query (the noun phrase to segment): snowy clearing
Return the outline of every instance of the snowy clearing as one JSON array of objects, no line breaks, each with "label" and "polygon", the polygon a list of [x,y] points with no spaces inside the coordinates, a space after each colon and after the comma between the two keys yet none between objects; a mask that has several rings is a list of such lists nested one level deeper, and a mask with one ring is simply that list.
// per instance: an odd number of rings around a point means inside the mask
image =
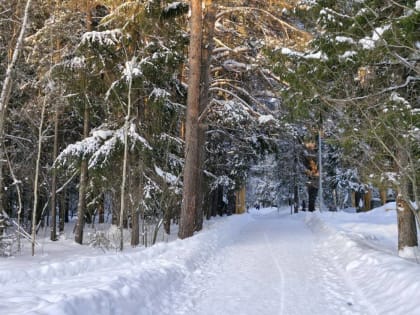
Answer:
[{"label": "snowy clearing", "polygon": [[0,295],[0,314],[184,314],[279,314],[287,315],[330,314],[418,314],[420,291],[420,265],[414,260],[399,258],[396,248],[396,217],[393,203],[366,213],[329,212],[325,213],[301,213],[291,216],[288,209],[267,208],[259,211],[252,209],[249,214],[218,218],[207,222],[204,230],[190,239],[161,243],[150,248],[130,249],[122,253],[110,252],[106,253],[66,241],[60,241],[61,251],[54,253],[48,251],[59,243],[46,241],[44,254],[33,258],[25,255],[0,260],[0,281],[2,289]]}]

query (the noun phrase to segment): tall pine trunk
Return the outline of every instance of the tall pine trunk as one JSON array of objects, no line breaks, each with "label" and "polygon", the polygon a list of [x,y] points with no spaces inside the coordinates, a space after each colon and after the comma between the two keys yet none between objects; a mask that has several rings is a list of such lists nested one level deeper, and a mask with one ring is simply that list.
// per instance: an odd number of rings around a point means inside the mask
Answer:
[{"label": "tall pine trunk", "polygon": [[[86,204],[86,192],[88,176],[88,160],[84,157],[81,162],[80,171],[79,194],[78,198],[77,215],[77,222],[75,228],[75,242],[79,244],[83,244],[83,232],[85,220]],[[84,129],[83,133],[85,139],[89,136],[89,121],[90,117],[89,106],[88,101],[86,101],[84,111]]]},{"label": "tall pine trunk", "polygon": [[184,180],[183,198],[178,236],[182,239],[192,236],[195,230],[197,207],[197,200],[202,197],[197,196],[198,192],[197,187],[197,178],[199,175],[199,143],[198,139],[199,131],[198,121],[200,110],[200,90],[201,68],[201,54],[202,32],[202,0],[190,0],[190,6],[191,10],[190,31],[189,60],[188,98],[187,99],[185,153]]},{"label": "tall pine trunk", "polygon": [[[56,195],[57,177],[57,172],[55,167],[52,168],[51,191],[51,198],[50,202],[51,210],[51,232],[50,239],[53,241],[57,240],[57,226],[56,221],[57,213],[56,209],[57,209]],[[54,133],[53,156],[53,160],[57,159],[58,151],[58,141],[59,111],[58,104],[56,104],[56,107],[54,119]]]},{"label": "tall pine trunk", "polygon": [[[77,215],[78,216],[77,221],[75,228],[75,242],[81,244],[83,243],[83,231],[85,222],[86,208],[86,192],[88,177],[88,162],[86,157],[83,157],[80,168],[79,196],[78,198]],[[89,135],[89,127],[90,113],[88,96],[85,95],[84,117],[83,138],[86,139]],[[92,31],[92,13],[89,5],[86,3],[86,26],[88,32]]]},{"label": "tall pine trunk", "polygon": [[61,194],[60,202],[59,221],[59,232],[60,234],[64,233],[64,228],[66,220],[66,213],[68,218],[68,205],[66,201],[67,197],[67,189],[65,188],[63,188],[63,190]]},{"label": "tall pine trunk", "polygon": [[407,172],[408,158],[407,153],[404,148],[400,148],[400,151],[398,155],[399,159],[399,164],[400,185],[398,190],[398,194],[396,202],[397,206],[398,234],[398,250],[400,251],[407,247],[414,247],[418,245],[417,232],[416,219],[414,214],[407,203],[409,194],[408,192],[409,188],[409,183],[406,172]]},{"label": "tall pine trunk", "polygon": [[201,231],[203,224],[204,211],[203,207],[205,191],[204,186],[205,149],[206,135],[206,125],[202,122],[205,118],[205,114],[209,101],[210,73],[211,56],[213,49],[213,40],[216,17],[216,6],[212,0],[206,0],[203,24],[203,29],[201,48],[201,73],[200,110],[197,139],[198,141],[198,167],[196,203],[196,216],[195,231]]}]

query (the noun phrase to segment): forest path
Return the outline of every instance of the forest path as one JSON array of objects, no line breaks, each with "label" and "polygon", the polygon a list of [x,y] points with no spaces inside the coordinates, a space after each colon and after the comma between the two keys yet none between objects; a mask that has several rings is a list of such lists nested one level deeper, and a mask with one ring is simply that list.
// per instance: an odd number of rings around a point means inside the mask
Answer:
[{"label": "forest path", "polygon": [[170,314],[236,314],[240,315],[253,314],[299,315],[312,314],[375,314],[376,312],[363,297],[361,292],[352,282],[349,276],[337,266],[322,244],[322,235],[316,235],[306,226],[303,214],[291,216],[284,208],[282,212],[273,211],[266,213],[255,211],[251,214],[254,219],[237,234],[230,244],[222,248],[203,265],[188,277],[179,291],[169,298],[168,305],[174,305]]},{"label": "forest path", "polygon": [[[347,249],[350,239],[342,238],[333,247],[327,232],[317,220],[317,216],[301,213],[291,216],[287,209],[277,210],[272,208],[251,211],[249,215],[216,218],[206,222],[206,229],[187,239],[157,244],[150,248],[128,248],[123,252],[110,252],[100,253],[85,246],[67,243],[74,250],[58,255],[19,256],[0,262],[0,315],[217,315],[322,315],[377,314],[370,301],[375,301],[375,293],[368,299],[352,280],[345,267],[365,268],[373,253],[360,253],[353,248],[353,253],[364,259],[354,261],[344,257],[345,266],[340,265],[344,261],[338,258],[337,248]],[[375,264],[371,269],[366,269],[356,283],[369,285],[372,279],[380,277]],[[408,306],[408,312],[394,314],[416,314],[417,306]],[[59,242],[48,242],[49,246],[58,246]],[[382,300],[373,303],[378,309]],[[387,308],[394,308],[394,300]],[[376,272],[376,276],[371,279],[371,272]]]}]

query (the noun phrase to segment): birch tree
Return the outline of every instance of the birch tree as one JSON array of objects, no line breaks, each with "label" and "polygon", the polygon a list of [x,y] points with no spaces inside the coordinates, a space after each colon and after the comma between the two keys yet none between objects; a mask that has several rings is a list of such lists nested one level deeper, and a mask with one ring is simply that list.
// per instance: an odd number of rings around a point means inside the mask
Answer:
[{"label": "birch tree", "polygon": [[126,67],[125,71],[126,79],[128,85],[127,108],[127,112],[125,117],[124,126],[124,149],[123,158],[122,177],[121,186],[120,209],[120,220],[119,224],[120,232],[120,249],[122,252],[124,245],[124,238],[123,227],[124,229],[123,219],[126,206],[126,185],[128,162],[128,136],[130,124],[132,103],[131,95],[132,91],[132,83],[133,75],[135,75],[136,69],[136,62],[134,57],[131,61],[126,62]]},{"label": "birch tree", "polygon": [[43,132],[43,126],[46,107],[47,100],[47,96],[44,96],[44,99],[42,105],[40,123],[38,129],[38,141],[35,172],[34,187],[34,201],[32,213],[32,242],[31,246],[32,250],[32,256],[35,256],[35,251],[37,227],[37,221],[38,195],[38,191],[39,187],[38,186],[40,167],[40,163],[42,150]]},{"label": "birch tree", "polygon": [[29,23],[29,16],[31,5],[32,0],[27,0],[25,7],[21,24],[21,27],[10,62],[8,63],[4,78],[0,96],[0,206],[2,211],[3,203],[4,180],[3,169],[3,163],[5,155],[4,150],[4,138],[5,126],[4,126],[7,115],[7,109],[12,88],[13,82],[13,75],[14,69],[23,46],[24,37]]}]

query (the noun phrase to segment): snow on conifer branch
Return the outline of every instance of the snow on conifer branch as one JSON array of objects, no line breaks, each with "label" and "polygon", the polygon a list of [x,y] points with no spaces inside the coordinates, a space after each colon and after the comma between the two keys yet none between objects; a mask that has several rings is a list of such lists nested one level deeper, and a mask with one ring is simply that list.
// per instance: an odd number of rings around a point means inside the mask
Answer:
[{"label": "snow on conifer branch", "polygon": [[[88,158],[89,169],[105,168],[112,157],[113,153],[117,151],[119,146],[122,145],[124,138],[124,128],[120,128],[115,130],[100,129],[92,131],[92,136],[85,139],[69,145],[59,154],[54,164],[56,167],[73,166],[80,158]],[[130,150],[134,150],[134,148],[138,145],[150,150],[151,148],[147,140],[137,133],[134,123],[132,123],[129,128],[128,137],[131,143]]]},{"label": "snow on conifer branch", "polygon": [[112,29],[114,30],[98,31],[93,31],[84,33],[81,40],[81,44],[87,44],[98,43],[99,45],[108,46],[113,46],[118,44],[122,42],[123,36],[123,32],[119,29]]}]

